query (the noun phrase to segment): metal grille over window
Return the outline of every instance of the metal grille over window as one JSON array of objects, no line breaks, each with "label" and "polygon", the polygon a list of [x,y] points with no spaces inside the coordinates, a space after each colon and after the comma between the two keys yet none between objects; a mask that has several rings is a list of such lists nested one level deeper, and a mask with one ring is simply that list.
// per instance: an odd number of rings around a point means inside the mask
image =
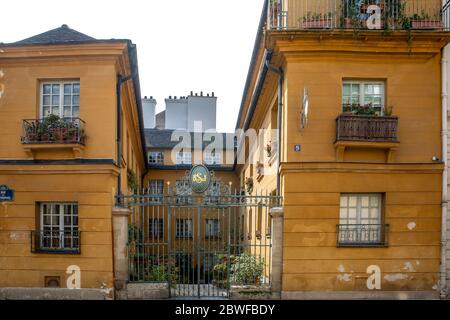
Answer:
[{"label": "metal grille over window", "polygon": [[78,227],[78,205],[70,203],[41,203],[39,208],[40,212],[40,229],[32,233],[33,245],[32,251],[36,252],[50,252],[73,253],[80,253],[80,233]]},{"label": "metal grille over window", "polygon": [[342,194],[340,204],[340,223],[337,227],[338,241],[338,246],[382,246],[387,245],[387,232],[388,227],[382,224],[382,194]]}]

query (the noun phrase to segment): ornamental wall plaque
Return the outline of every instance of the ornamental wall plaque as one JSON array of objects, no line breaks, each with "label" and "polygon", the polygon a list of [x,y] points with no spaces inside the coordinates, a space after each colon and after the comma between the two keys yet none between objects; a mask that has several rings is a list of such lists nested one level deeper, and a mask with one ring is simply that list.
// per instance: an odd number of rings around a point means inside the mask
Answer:
[{"label": "ornamental wall plaque", "polygon": [[203,165],[196,165],[191,169],[189,179],[191,186],[192,191],[196,193],[203,193],[209,188],[211,180],[211,174],[207,167]]}]

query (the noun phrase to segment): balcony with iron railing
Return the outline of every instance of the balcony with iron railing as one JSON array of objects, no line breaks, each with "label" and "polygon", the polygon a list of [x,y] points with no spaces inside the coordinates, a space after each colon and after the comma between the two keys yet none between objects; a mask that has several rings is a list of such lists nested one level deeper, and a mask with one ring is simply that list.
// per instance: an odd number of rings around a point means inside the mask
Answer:
[{"label": "balcony with iron railing", "polygon": [[29,119],[23,120],[21,142],[25,150],[34,156],[34,153],[39,150],[60,149],[72,149],[76,156],[84,149],[85,137],[85,122],[79,118],[60,118],[56,116],[50,116],[43,119]]},{"label": "balcony with iron railing", "polygon": [[267,25],[269,30],[303,30],[307,31],[316,30],[352,29],[371,30],[406,30],[429,31],[450,31],[450,0],[444,6],[442,0],[269,0]]},{"label": "balcony with iron railing", "polygon": [[394,161],[395,154],[399,144],[398,137],[397,138],[399,118],[395,116],[358,115],[349,113],[343,113],[336,118],[336,137],[335,144],[337,161],[344,162],[344,154],[347,149],[353,148],[376,149],[380,149],[386,151],[386,162],[390,163]]},{"label": "balcony with iron railing", "polygon": [[340,114],[336,120],[336,141],[352,141],[375,142],[398,142],[397,136],[398,122],[398,117],[394,116],[371,116],[348,114]]},{"label": "balcony with iron railing", "polygon": [[389,242],[389,225],[377,224],[338,224],[337,227],[337,247],[387,247]]}]

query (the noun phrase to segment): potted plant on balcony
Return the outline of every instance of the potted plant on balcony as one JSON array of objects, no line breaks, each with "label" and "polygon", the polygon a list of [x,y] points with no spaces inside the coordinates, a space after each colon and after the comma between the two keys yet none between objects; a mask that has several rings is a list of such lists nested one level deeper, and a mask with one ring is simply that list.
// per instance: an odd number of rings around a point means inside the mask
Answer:
[{"label": "potted plant on balcony", "polygon": [[333,25],[333,14],[332,12],[324,13],[318,13],[314,14],[310,12],[309,11],[306,15],[299,19],[303,22],[302,23],[304,29],[321,28],[331,28]]},{"label": "potted plant on balcony", "polygon": [[371,103],[363,105],[362,105],[358,103],[348,103],[343,105],[343,115],[359,115],[378,116],[379,112],[375,109]]},{"label": "potted plant on balcony", "polygon": [[435,29],[439,30],[443,29],[443,25],[441,17],[430,17],[430,15],[424,10],[422,10],[420,15],[416,13],[411,18],[411,28],[414,29]]}]

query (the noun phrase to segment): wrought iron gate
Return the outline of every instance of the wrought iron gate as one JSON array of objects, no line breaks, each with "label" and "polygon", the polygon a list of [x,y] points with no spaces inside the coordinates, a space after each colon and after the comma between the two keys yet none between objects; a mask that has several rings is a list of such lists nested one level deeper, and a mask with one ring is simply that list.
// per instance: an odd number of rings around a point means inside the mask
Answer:
[{"label": "wrought iron gate", "polygon": [[228,297],[231,286],[247,285],[270,287],[271,261],[271,219],[268,211],[277,204],[277,198],[271,194],[255,193],[247,195],[238,191],[231,192],[231,185],[224,184],[212,174],[208,188],[202,193],[194,193],[188,173],[172,187],[168,186],[156,193],[152,190],[146,190],[140,194],[120,197],[122,202],[131,209],[129,229],[129,281],[143,283],[168,283],[171,297]]}]

